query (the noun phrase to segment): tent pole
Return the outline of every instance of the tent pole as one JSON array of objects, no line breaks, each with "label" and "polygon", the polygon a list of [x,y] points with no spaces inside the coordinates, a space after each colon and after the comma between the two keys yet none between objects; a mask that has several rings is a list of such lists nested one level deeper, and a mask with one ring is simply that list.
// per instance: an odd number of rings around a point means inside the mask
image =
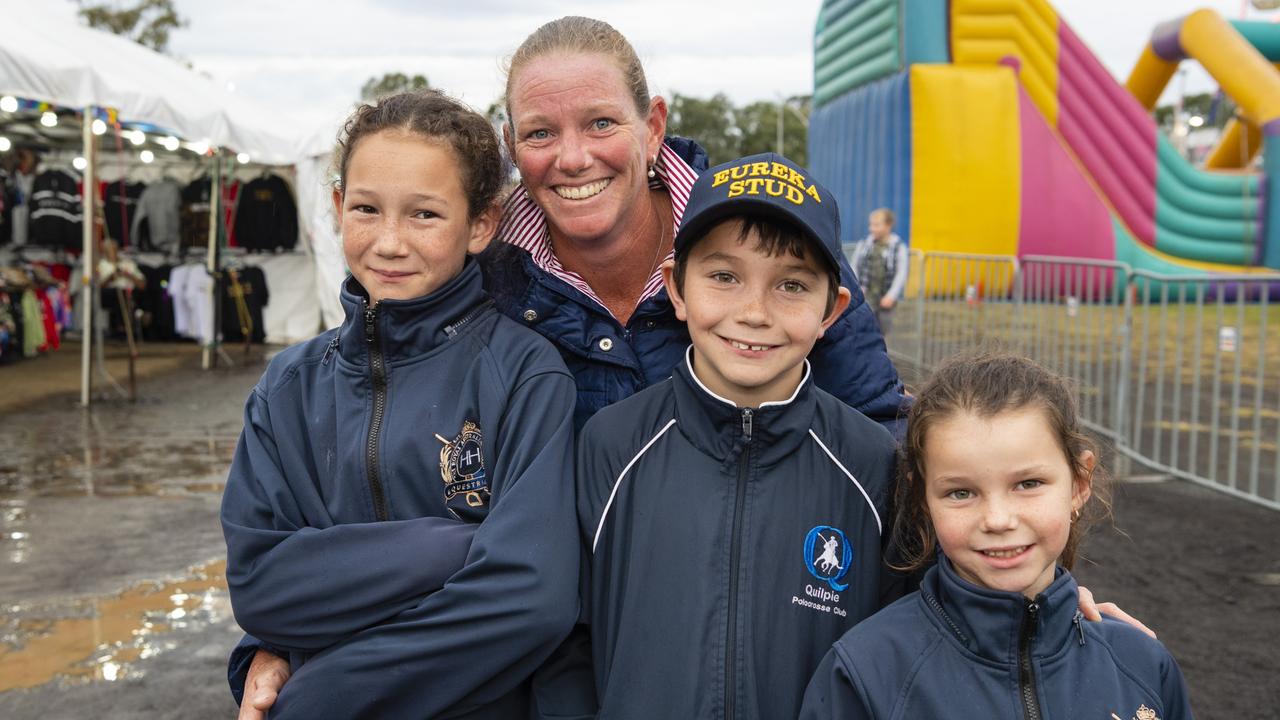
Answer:
[{"label": "tent pole", "polygon": [[85,106],[82,121],[82,144],[83,156],[87,163],[83,174],[82,193],[82,306],[81,406],[88,408],[90,404],[90,377],[91,349],[93,334],[93,315],[92,310],[97,290],[93,280],[95,273],[94,250],[94,204],[96,197],[94,138],[92,131],[92,123],[97,110],[94,105]]},{"label": "tent pole", "polygon": [[[215,148],[213,152],[210,194],[210,206],[209,229],[207,245],[206,267],[214,282],[211,287],[211,307],[216,308],[219,299],[218,290],[218,257],[219,201],[222,190],[222,180],[221,173],[222,167],[220,150]],[[216,361],[215,353],[218,348],[218,333],[219,327],[215,321],[211,343],[205,346],[202,353],[202,369],[209,370]],[[216,309],[211,317],[217,318]]]}]

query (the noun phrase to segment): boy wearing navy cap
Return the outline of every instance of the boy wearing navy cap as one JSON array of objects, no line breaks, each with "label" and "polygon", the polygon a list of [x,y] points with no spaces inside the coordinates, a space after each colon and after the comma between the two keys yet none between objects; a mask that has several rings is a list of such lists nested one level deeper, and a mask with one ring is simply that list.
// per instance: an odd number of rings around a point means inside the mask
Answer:
[{"label": "boy wearing navy cap", "polygon": [[880,576],[894,461],[894,441],[885,429],[813,385],[806,355],[849,302],[849,291],[838,283],[839,221],[835,200],[806,170],[771,152],[712,167],[694,185],[664,278],[677,316],[687,324],[693,344],[671,378],[597,413],[582,430],[577,468],[579,519],[589,553],[585,581],[593,673],[601,718],[789,718],[798,715],[805,685],[831,644],[858,621],[876,611],[896,591]]}]

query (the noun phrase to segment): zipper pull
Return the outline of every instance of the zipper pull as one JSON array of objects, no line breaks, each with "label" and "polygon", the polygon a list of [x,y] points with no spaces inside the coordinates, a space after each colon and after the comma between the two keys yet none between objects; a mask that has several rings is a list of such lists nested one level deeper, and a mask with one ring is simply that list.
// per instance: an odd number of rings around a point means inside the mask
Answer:
[{"label": "zipper pull", "polygon": [[753,409],[749,408],[744,408],[742,411],[742,426],[744,438],[749,442],[752,438],[753,424]]},{"label": "zipper pull", "polygon": [[1085,644],[1085,637],[1082,625],[1083,616],[1081,611],[1077,610],[1073,618],[1073,622],[1078,633],[1079,639],[1079,644],[1084,647]]},{"label": "zipper pull", "polygon": [[365,325],[366,342],[370,344],[374,343],[374,337],[376,329],[377,309],[377,304],[367,308],[364,313]]},{"label": "zipper pull", "polygon": [[1036,635],[1038,628],[1038,613],[1040,609],[1039,603],[1033,600],[1027,601],[1026,610],[1030,631],[1029,635]]},{"label": "zipper pull", "polygon": [[338,348],[339,340],[338,335],[335,335],[324,352],[322,359],[322,365],[327,365],[329,359],[333,353]]}]

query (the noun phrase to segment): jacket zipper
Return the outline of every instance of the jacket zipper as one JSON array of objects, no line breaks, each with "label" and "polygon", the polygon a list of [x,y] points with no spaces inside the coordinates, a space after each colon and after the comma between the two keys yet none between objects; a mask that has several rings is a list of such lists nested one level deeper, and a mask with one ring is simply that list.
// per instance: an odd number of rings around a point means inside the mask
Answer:
[{"label": "jacket zipper", "polygon": [[465,326],[494,304],[492,300],[486,300],[476,307],[463,317],[451,324],[447,325],[443,328],[447,336],[451,339],[456,337]]},{"label": "jacket zipper", "polygon": [[367,475],[374,506],[375,516],[378,521],[384,521],[388,519],[385,496],[379,473],[379,445],[380,431],[386,404],[386,371],[385,360],[377,331],[377,303],[364,311],[366,341],[368,345],[370,370],[373,389],[373,409],[366,446]]},{"label": "jacket zipper", "polygon": [[1042,720],[1036,690],[1034,673],[1030,653],[1030,641],[1035,634],[1038,622],[1039,603],[1033,600],[1027,602],[1019,633],[1019,683],[1024,710],[1025,720]]},{"label": "jacket zipper", "polygon": [[734,514],[731,539],[731,561],[730,570],[728,623],[726,648],[725,720],[732,720],[735,714],[734,710],[736,694],[736,641],[737,609],[741,548],[740,537],[744,508],[746,483],[753,426],[753,408],[743,408],[741,415],[743,437],[747,445],[743,449],[740,456],[734,506]]},{"label": "jacket zipper", "polygon": [[929,606],[944,620],[962,644],[968,647],[969,642],[966,636],[949,616],[942,607],[939,601],[930,593],[921,589],[921,595]]}]

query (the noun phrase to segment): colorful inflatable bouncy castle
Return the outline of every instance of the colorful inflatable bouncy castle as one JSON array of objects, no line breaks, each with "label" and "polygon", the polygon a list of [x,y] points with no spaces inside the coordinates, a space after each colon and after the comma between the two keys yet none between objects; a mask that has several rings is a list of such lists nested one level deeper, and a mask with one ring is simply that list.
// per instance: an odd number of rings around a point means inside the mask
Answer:
[{"label": "colorful inflatable bouncy castle", "polygon": [[[842,241],[852,242],[865,233],[867,212],[884,205],[898,213],[898,231],[917,250],[1014,255],[1049,255],[1123,261],[1134,267],[1168,274],[1280,271],[1280,218],[1268,223],[1268,209],[1280,206],[1280,93],[1280,25],[1226,21],[1207,10],[1159,25],[1126,85],[1119,84],[1045,0],[826,0],[815,32],[815,92],[809,139],[810,169],[837,195],[844,217]],[[1186,161],[1154,123],[1149,110],[1183,59],[1199,61],[1243,112],[1202,169]],[[1262,147],[1261,173],[1241,168]]]}]

